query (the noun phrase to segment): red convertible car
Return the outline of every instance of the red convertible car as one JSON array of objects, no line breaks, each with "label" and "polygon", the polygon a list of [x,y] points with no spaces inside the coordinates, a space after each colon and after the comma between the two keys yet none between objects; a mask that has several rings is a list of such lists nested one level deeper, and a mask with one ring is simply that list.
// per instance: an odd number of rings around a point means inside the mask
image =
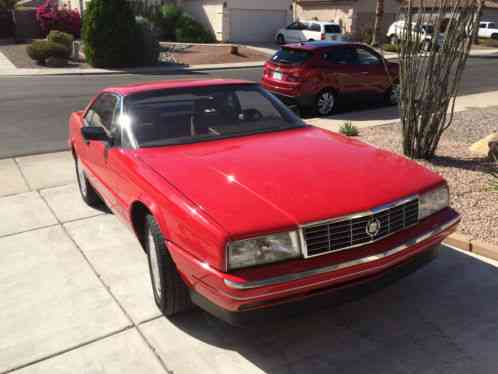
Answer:
[{"label": "red convertible car", "polygon": [[69,141],[74,157],[81,195],[87,204],[96,205],[102,200],[136,235],[148,256],[155,302],[167,317],[188,309],[193,303],[232,323],[240,323],[274,311],[278,313],[314,302],[332,302],[399,277],[432,259],[443,239],[454,230],[461,217],[449,207],[448,186],[442,178],[412,161],[347,137],[307,125],[272,95],[255,83],[233,80],[208,80],[204,81],[172,81],[107,88],[93,99],[86,109],[71,115]]}]

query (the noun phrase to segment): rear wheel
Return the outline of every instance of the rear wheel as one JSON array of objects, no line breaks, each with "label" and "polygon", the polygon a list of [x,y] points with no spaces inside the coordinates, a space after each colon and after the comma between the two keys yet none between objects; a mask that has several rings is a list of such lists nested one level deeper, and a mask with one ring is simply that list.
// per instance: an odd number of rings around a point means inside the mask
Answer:
[{"label": "rear wheel", "polygon": [[277,37],[277,40],[278,44],[285,44],[285,37],[281,34],[280,33]]},{"label": "rear wheel", "polygon": [[331,114],[335,111],[337,102],[336,103],[337,96],[336,98],[336,93],[332,90],[325,90],[317,95],[315,106],[315,109],[318,115],[322,116],[326,116]]},{"label": "rear wheel", "polygon": [[398,82],[393,84],[393,86],[387,91],[385,99],[386,99],[386,103],[390,105],[398,105],[400,101],[400,86],[399,82]]},{"label": "rear wheel", "polygon": [[175,265],[169,253],[164,236],[163,236],[157,223],[151,215],[146,216],[146,225],[144,245],[148,255],[149,268],[154,298],[157,305],[161,311],[165,316],[171,316],[186,311],[192,307],[191,301],[188,289],[184,282],[181,278]]},{"label": "rear wheel", "polygon": [[91,207],[96,207],[102,205],[102,201],[96,191],[90,183],[87,177],[81,162],[77,157],[75,160],[75,166],[77,178],[78,185],[81,196],[85,203]]},{"label": "rear wheel", "polygon": [[498,34],[492,34],[491,37],[493,39],[498,40]]}]

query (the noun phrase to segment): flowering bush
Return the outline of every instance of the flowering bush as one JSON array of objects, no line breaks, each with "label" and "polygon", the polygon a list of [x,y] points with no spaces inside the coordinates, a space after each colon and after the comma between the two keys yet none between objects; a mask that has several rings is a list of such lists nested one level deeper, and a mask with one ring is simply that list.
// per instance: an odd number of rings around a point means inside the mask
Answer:
[{"label": "flowering bush", "polygon": [[43,4],[37,7],[36,16],[43,34],[46,36],[50,31],[55,30],[61,31],[72,34],[76,37],[79,37],[81,29],[81,14],[76,10],[71,10],[66,6],[60,7],[51,0],[46,0]]}]

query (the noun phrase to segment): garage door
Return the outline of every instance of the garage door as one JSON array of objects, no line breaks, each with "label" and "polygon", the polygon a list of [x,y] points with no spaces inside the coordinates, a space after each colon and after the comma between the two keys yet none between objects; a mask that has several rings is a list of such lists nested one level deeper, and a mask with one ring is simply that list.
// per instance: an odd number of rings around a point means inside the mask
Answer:
[{"label": "garage door", "polygon": [[274,40],[274,37],[277,30],[285,26],[287,22],[287,12],[279,10],[272,11],[268,10],[253,10],[231,9],[230,12],[230,41],[237,43],[262,42],[269,42]]}]

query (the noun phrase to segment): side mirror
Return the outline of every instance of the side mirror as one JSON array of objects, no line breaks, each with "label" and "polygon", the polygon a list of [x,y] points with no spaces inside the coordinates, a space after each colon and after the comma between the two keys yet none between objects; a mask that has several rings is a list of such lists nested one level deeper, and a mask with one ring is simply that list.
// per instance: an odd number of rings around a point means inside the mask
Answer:
[{"label": "side mirror", "polygon": [[86,141],[100,141],[109,142],[110,138],[102,127],[87,126],[81,128],[81,132],[83,137]]}]

